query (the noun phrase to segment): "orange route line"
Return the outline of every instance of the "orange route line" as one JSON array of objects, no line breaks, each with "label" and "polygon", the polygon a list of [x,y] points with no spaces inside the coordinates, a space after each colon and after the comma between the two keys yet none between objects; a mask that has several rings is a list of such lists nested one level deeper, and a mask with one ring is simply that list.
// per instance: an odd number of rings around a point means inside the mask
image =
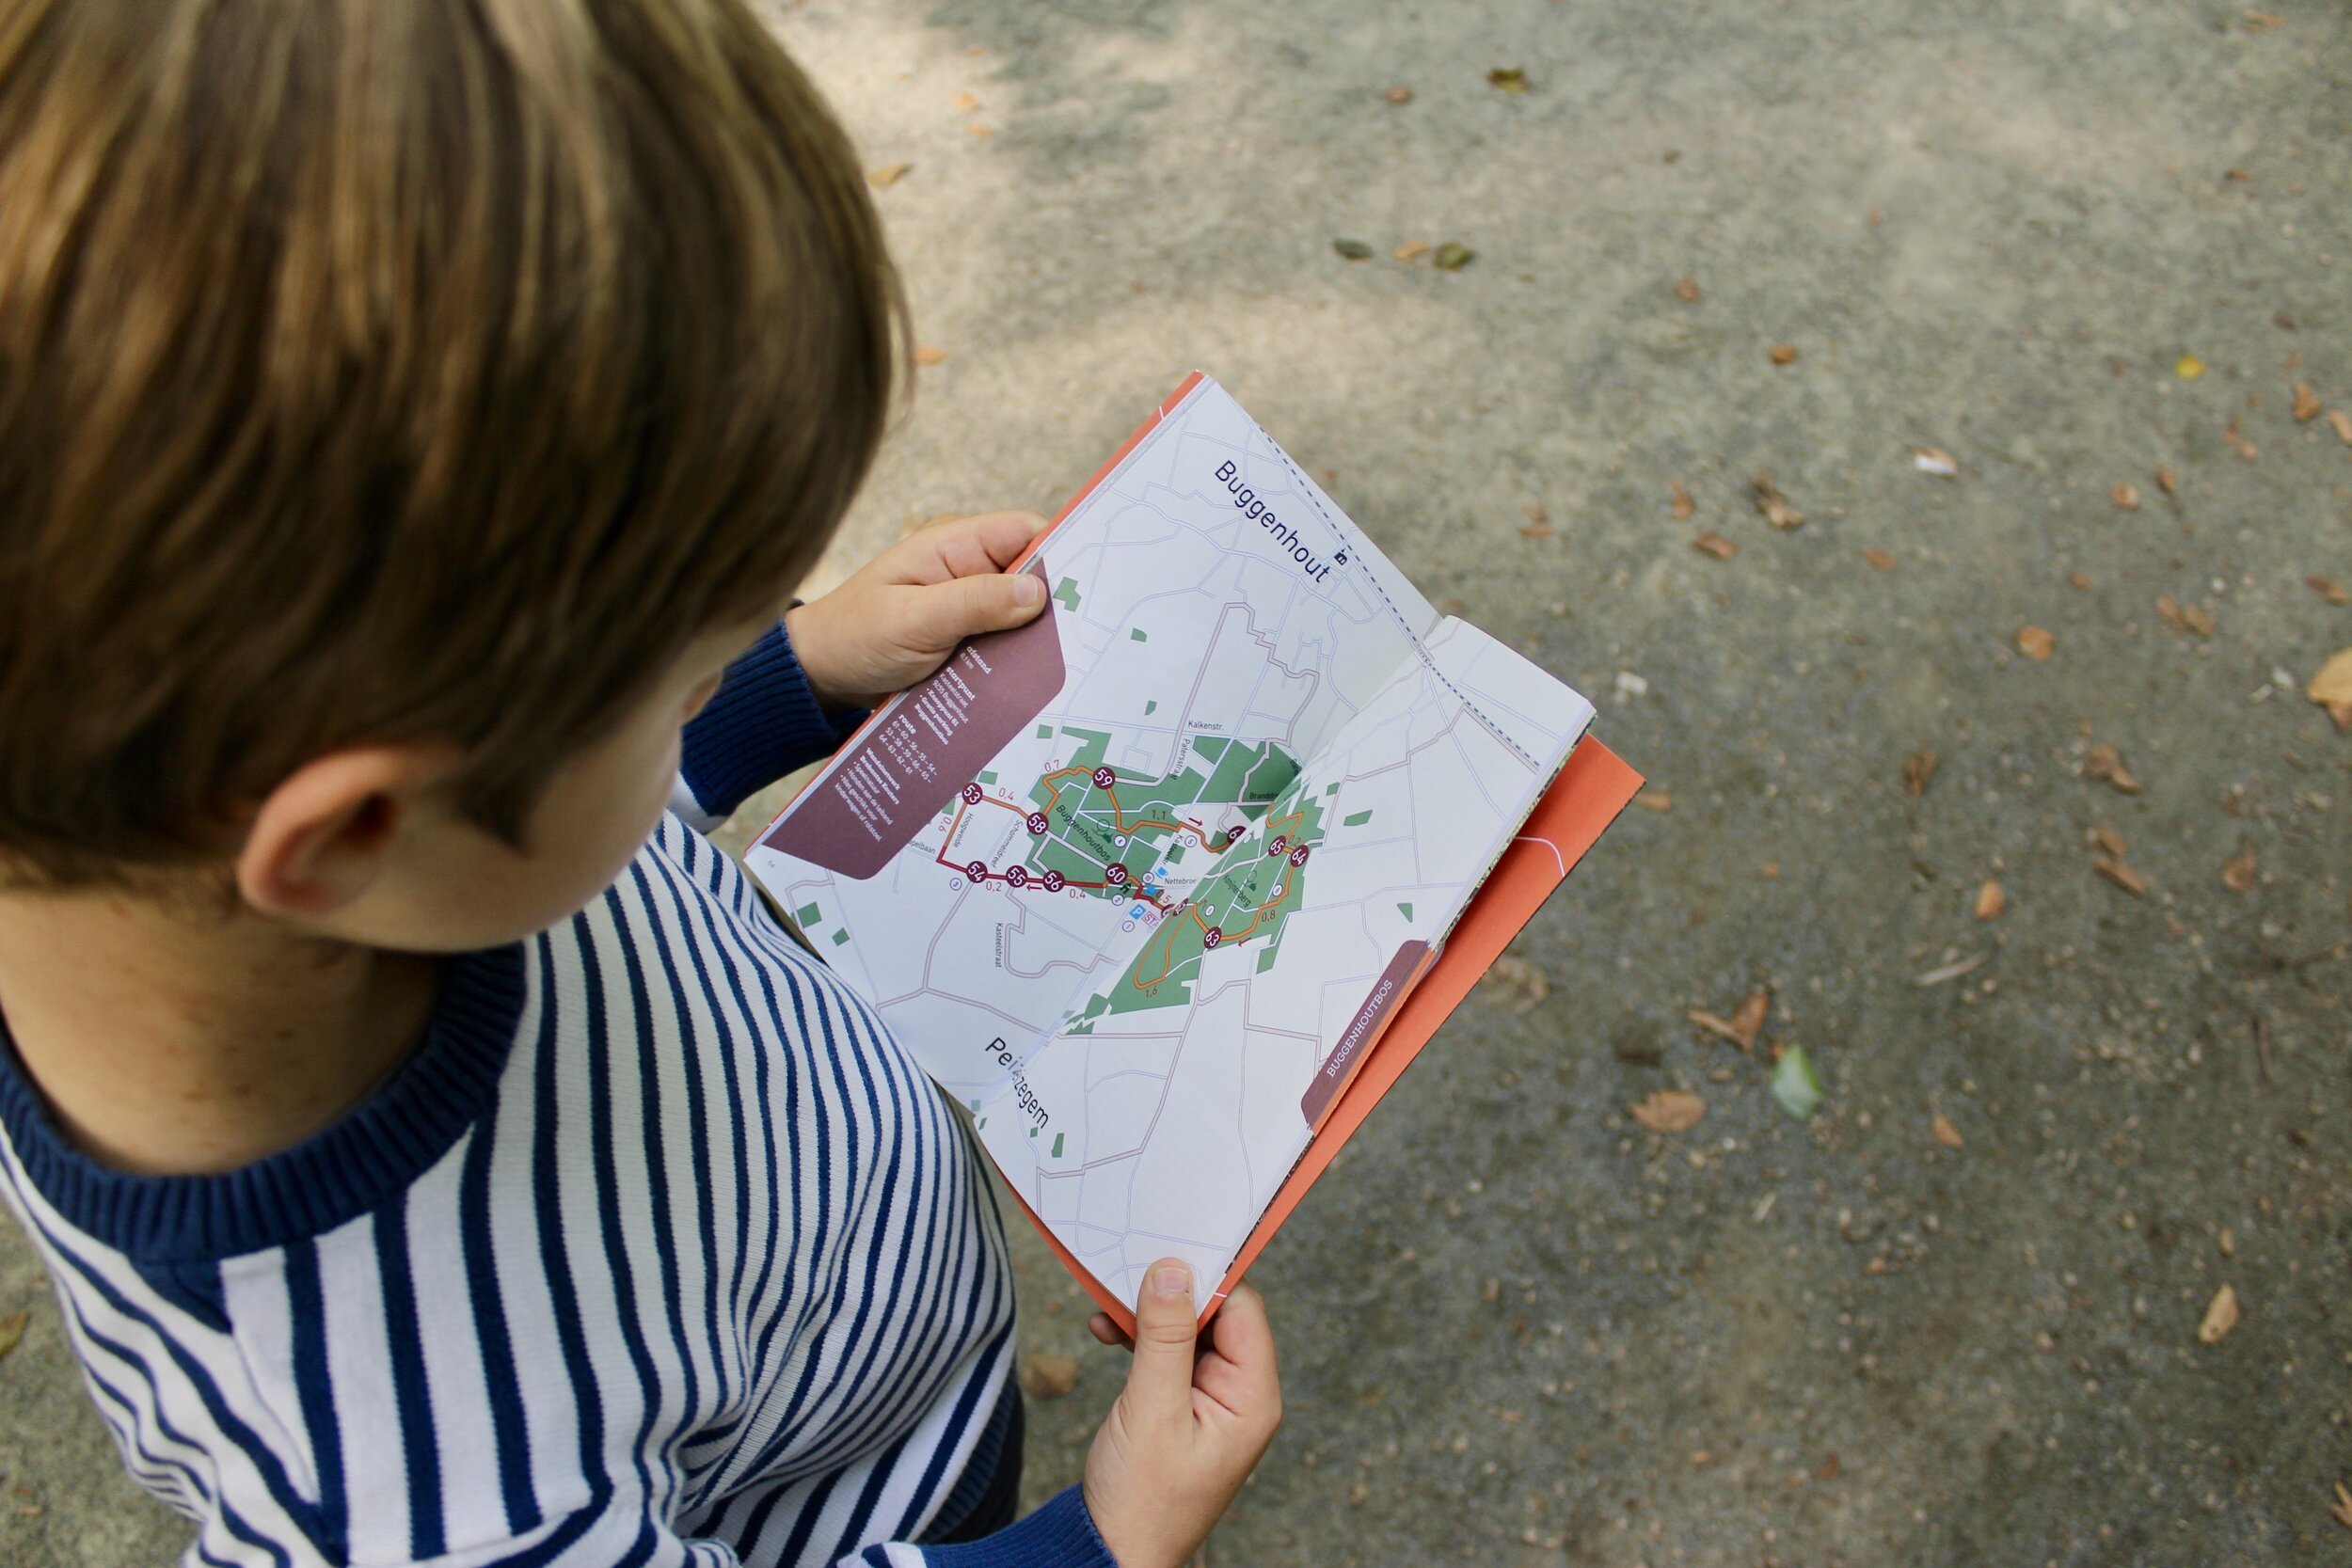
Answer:
[{"label": "orange route line", "polygon": [[[1139,974],[1132,983],[1136,989],[1148,990],[1163,982],[1173,969],[1173,940],[1181,928],[1180,923],[1171,923],[1152,940],[1165,936],[1167,942],[1160,974],[1147,981]],[[1253,907],[1251,924],[1221,940],[1243,941],[1261,925],[1263,911],[1289,895],[1289,879],[1285,876],[1282,891]],[[1185,912],[1204,936],[1209,928],[1201,918],[1197,904],[1186,903]],[[1300,820],[1304,815],[1303,810],[1281,819],[1265,823],[1268,828],[1286,831],[1286,825]]]},{"label": "orange route line", "polygon": [[[1209,834],[1200,824],[1188,821],[1177,822],[1139,819],[1133,824],[1125,823],[1114,786],[1102,790],[1110,800],[1114,809],[1114,832],[1127,834],[1141,827],[1158,827],[1173,832],[1183,827],[1190,827],[1202,833],[1204,845]],[[1073,766],[1043,776],[1040,780],[1049,788],[1049,801],[1045,809],[1049,811],[1058,804],[1059,786],[1054,781],[1075,774],[1082,774],[1091,778],[1092,768]]]}]

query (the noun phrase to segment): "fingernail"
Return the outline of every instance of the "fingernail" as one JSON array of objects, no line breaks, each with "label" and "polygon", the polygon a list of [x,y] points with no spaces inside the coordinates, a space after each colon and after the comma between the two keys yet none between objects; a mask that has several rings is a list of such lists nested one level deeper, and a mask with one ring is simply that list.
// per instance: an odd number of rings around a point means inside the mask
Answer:
[{"label": "fingernail", "polygon": [[1044,582],[1035,576],[1025,572],[1017,577],[1013,592],[1016,604],[1022,608],[1032,608],[1043,602],[1046,591]]},{"label": "fingernail", "polygon": [[1163,1296],[1189,1295],[1191,1291],[1191,1273],[1187,1267],[1178,1264],[1171,1264],[1157,1268],[1152,1275],[1151,1284],[1154,1293]]}]

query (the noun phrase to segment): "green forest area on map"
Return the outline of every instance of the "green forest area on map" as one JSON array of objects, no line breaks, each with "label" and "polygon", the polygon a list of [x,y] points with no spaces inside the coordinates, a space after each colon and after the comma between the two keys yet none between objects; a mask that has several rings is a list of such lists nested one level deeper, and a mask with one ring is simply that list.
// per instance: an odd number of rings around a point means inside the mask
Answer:
[{"label": "green forest area on map", "polygon": [[1030,791],[1032,838],[1025,863],[1034,879],[1057,872],[1065,884],[1111,901],[1163,903],[1158,894],[1191,851],[1216,855],[1241,824],[1210,821],[1211,817],[1257,816],[1297,775],[1297,763],[1272,742],[1251,745],[1217,737],[1195,737],[1183,766],[1162,779],[1121,778],[1104,763],[1112,738],[1106,732],[1064,725],[1060,734],[1079,743],[1066,763],[1040,779]]},{"label": "green forest area on map", "polygon": [[[1041,783],[1036,797],[1056,831],[1039,841],[1031,855],[1041,864],[1055,864],[1073,885],[1082,879],[1052,856],[1072,856],[1075,845],[1100,853],[1097,861],[1077,866],[1104,897],[1137,898],[1161,911],[1133,963],[1073,1019],[1071,1033],[1087,1034],[1101,1015],[1186,1005],[1206,951],[1246,942],[1261,945],[1260,972],[1273,963],[1284,922],[1302,903],[1311,851],[1323,838],[1327,791],[1309,795],[1295,762],[1272,743],[1255,746],[1212,738],[1193,741],[1197,761],[1160,782],[1097,784],[1107,736],[1065,729],[1086,742],[1064,772]],[[1185,848],[1179,839],[1206,843],[1216,860],[1185,898],[1167,895]],[[1217,805],[1237,808],[1248,821],[1215,832],[1200,819]]]}]

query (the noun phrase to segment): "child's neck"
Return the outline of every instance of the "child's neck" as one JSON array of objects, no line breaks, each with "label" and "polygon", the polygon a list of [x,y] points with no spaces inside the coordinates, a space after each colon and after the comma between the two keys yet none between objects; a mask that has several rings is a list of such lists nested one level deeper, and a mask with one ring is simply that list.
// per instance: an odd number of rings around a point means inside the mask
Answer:
[{"label": "child's neck", "polygon": [[77,892],[59,895],[0,894],[0,1012],[18,1053],[69,1137],[105,1165],[144,1174],[189,1174],[230,1170],[298,1142],[354,1106],[397,1065],[424,1026],[438,985],[437,960],[307,937],[250,914],[200,917],[119,894]]}]

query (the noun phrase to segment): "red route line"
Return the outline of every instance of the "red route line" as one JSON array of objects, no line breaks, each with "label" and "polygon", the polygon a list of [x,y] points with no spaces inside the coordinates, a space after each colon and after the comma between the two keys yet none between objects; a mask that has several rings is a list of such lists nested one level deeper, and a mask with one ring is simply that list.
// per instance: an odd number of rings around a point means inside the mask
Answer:
[{"label": "red route line", "polygon": [[[1172,923],[1153,938],[1163,935],[1168,940],[1160,974],[1148,981],[1138,975],[1132,983],[1138,990],[1148,990],[1165,981],[1173,967],[1173,940],[1180,927]],[[1250,924],[1223,940],[1243,941],[1262,924],[1263,912],[1288,895],[1289,888],[1286,877],[1283,891],[1253,907]],[[1077,772],[1090,775],[1089,769],[1072,768],[1042,778],[1051,792],[1046,811],[1058,803],[1058,789],[1051,781]],[[952,841],[971,802],[959,800],[957,810],[942,844]],[[1305,816],[1303,809],[1280,819],[1265,821],[1264,827],[1283,831]],[[1030,815],[1012,802],[983,794],[981,802],[994,804],[1025,817]],[[969,864],[959,864],[935,852],[935,863],[969,878]],[[1197,907],[1188,900],[1183,910],[1205,936],[1208,928]],[[1103,889],[1113,885],[1106,879],[1099,881],[1064,881],[1061,888]],[[1116,831],[1125,832],[1133,830],[1119,823],[1120,810],[1113,789],[1104,790],[1112,797]],[[1004,872],[988,872],[973,879],[979,881],[1009,881]],[[1138,891],[1137,896],[1150,902],[1165,913],[1168,907],[1155,896]],[[1204,847],[1210,836],[1206,829],[1189,819],[1184,823],[1200,832]],[[1140,821],[1135,826],[1159,826],[1174,831],[1178,824]],[[1037,886],[1043,892],[1042,879],[1030,879],[1023,886]]]},{"label": "red route line", "polygon": [[[1140,821],[1131,826],[1120,821],[1121,812],[1113,787],[1103,790],[1113,803],[1115,832],[1129,833],[1138,827],[1159,827],[1173,832],[1187,826],[1199,833],[1204,847],[1212,835],[1206,828],[1188,818],[1180,822]],[[1076,767],[1060,769],[1041,779],[1050,789],[1049,800],[1044,810],[1049,811],[1058,804],[1058,786],[1053,781],[1077,773],[1091,777],[1091,769]],[[1030,814],[1012,801],[983,794],[979,803],[993,804],[1025,817]],[[943,843],[952,841],[971,802],[961,800]],[[1115,885],[1106,879],[1095,881],[1064,880],[1062,888],[1102,889]],[[969,877],[969,866],[947,861],[943,854],[935,853],[935,863]],[[1166,912],[1168,907],[1157,897],[1138,889],[1136,896]],[[1009,880],[1003,872],[988,872],[974,880]],[[1041,879],[1030,878],[1024,885],[1041,886]]]},{"label": "red route line", "polygon": [[[948,862],[942,853],[934,853],[935,863],[961,875],[970,876],[969,864]],[[957,813],[943,842],[951,841],[960,826],[968,803],[959,801]],[[1065,879],[1061,888],[1105,888],[1111,885],[1106,879],[1098,881],[1079,881]],[[989,872],[974,879],[980,881],[1008,879],[1004,872]],[[1038,886],[1042,892],[1042,878],[1030,878],[1024,886]],[[1012,809],[1008,802],[997,801]],[[983,796],[984,802],[992,798]]]}]

